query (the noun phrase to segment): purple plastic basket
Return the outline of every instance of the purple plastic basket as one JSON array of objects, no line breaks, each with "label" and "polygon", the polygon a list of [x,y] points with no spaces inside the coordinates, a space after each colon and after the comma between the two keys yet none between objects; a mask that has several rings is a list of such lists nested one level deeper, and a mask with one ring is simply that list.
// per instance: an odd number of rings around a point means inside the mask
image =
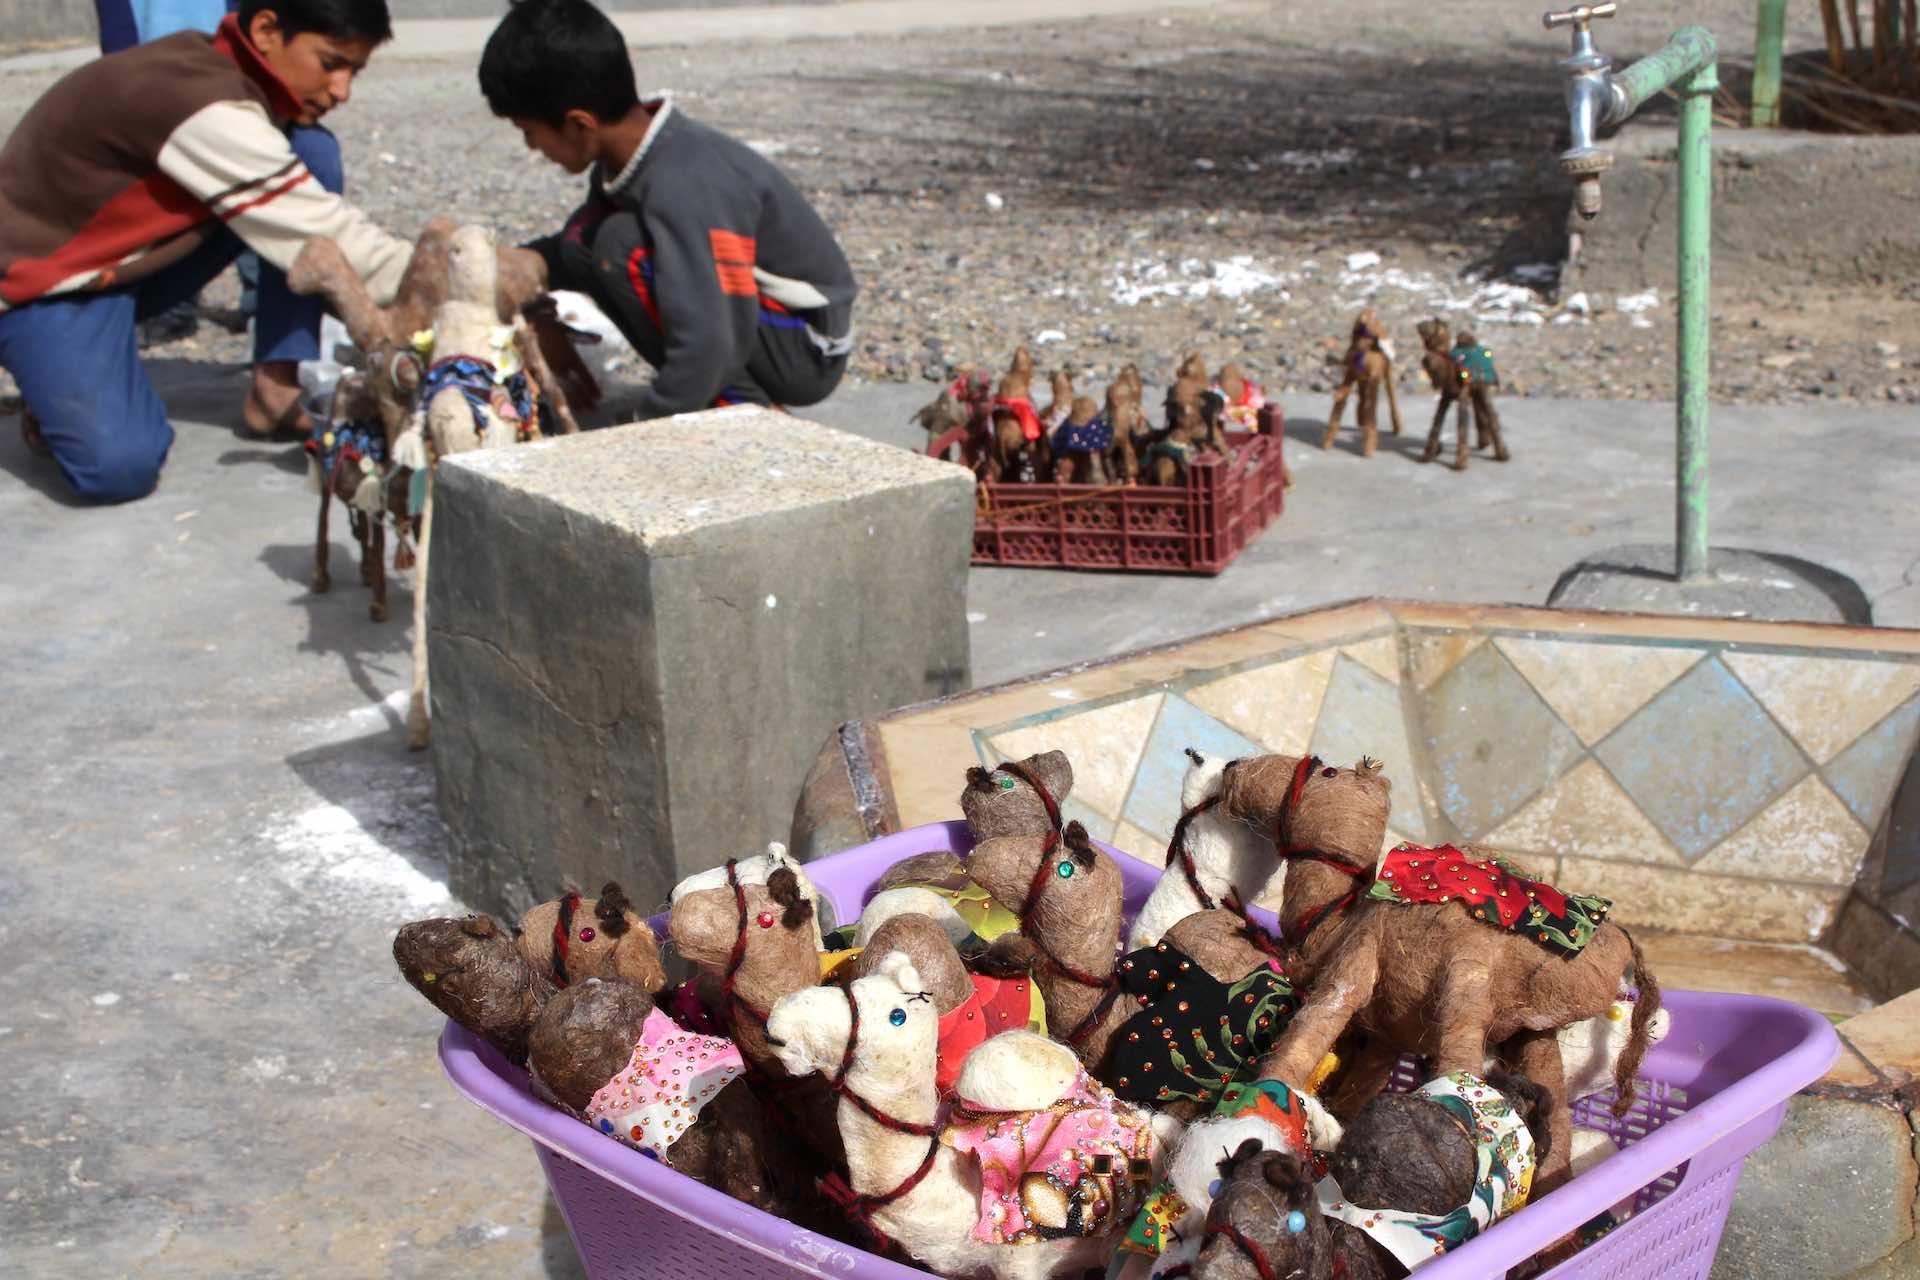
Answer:
[{"label": "purple plastic basket", "polygon": [[[1611,1116],[1611,1094],[1595,1095],[1576,1106],[1575,1122],[1609,1132],[1624,1150],[1419,1272],[1423,1280],[1485,1280],[1524,1260],[1618,1202],[1633,1197],[1637,1211],[1627,1222],[1547,1274],[1555,1280],[1706,1280],[1746,1154],[1775,1133],[1791,1095],[1823,1074],[1838,1056],[1838,1038],[1825,1018],[1797,1005],[1760,997],[1669,990],[1672,1032],[1644,1061],[1636,1103],[1624,1118]],[[709,1189],[606,1137],[531,1095],[525,1074],[484,1043],[449,1022],[439,1042],[444,1069],[459,1092],[532,1140],[588,1273],[597,1280],[744,1280],[802,1275],[861,1280],[903,1280],[926,1273],[817,1235]],[[966,826],[956,822],[918,827],[813,863],[806,868],[839,921],[853,919],[884,868],[913,853],[970,847]],[[1104,844],[1124,873],[1128,916],[1139,909],[1160,871]]]}]

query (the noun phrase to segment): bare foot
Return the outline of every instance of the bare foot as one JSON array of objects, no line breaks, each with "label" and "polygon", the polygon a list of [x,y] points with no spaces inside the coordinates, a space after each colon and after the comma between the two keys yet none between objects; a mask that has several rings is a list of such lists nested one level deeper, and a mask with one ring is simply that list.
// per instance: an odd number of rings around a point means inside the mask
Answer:
[{"label": "bare foot", "polygon": [[243,404],[243,420],[250,430],[262,436],[281,434],[305,435],[310,432],[313,424],[300,401],[301,390],[298,380],[297,363],[292,360],[255,364],[248,393]]}]

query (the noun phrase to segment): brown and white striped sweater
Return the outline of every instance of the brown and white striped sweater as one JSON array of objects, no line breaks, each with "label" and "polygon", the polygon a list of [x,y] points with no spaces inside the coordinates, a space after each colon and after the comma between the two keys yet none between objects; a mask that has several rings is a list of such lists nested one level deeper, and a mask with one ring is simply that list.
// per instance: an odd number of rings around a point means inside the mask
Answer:
[{"label": "brown and white striped sweater", "polygon": [[135,282],[185,257],[225,222],[264,259],[286,269],[309,237],[323,235],[336,239],[378,302],[390,301],[412,251],[409,244],[385,233],[364,214],[323,188],[293,153],[281,127],[299,114],[299,101],[262,60],[230,16],[214,37],[188,31],[97,60],[62,78],[27,112],[0,149],[0,311],[53,295],[106,289]]}]

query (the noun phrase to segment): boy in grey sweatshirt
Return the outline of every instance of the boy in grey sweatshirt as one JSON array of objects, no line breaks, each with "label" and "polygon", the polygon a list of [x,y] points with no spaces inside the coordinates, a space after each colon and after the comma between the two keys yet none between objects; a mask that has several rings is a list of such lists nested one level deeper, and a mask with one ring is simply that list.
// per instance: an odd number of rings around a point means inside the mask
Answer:
[{"label": "boy in grey sweatshirt", "polygon": [[777,167],[750,147],[681,113],[669,98],[640,101],[625,43],[616,25],[587,0],[519,0],[489,39],[478,74],[491,111],[519,127],[528,146],[574,175],[591,170],[588,198],[557,233],[532,244],[548,263],[550,285],[588,293],[656,370],[637,412],[648,419],[732,402],[805,406],[827,398],[843,374],[851,344],[851,313],[857,286],[843,252],[817,212]]}]

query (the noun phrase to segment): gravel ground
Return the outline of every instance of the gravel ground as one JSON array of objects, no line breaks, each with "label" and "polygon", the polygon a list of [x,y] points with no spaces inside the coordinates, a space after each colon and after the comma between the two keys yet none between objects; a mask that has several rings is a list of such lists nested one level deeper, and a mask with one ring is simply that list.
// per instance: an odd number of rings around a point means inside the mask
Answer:
[{"label": "gravel ground", "polygon": [[[1394,337],[1404,387],[1417,385],[1415,320],[1436,312],[1473,326],[1497,354],[1509,395],[1664,399],[1673,396],[1672,279],[1623,297],[1558,297],[1556,226],[1566,191],[1551,162],[1565,118],[1558,70],[1565,37],[1539,31],[1536,10],[1490,0],[1427,7],[1410,0],[1350,0],[1338,6],[1238,3],[1141,20],[1094,20],[1056,26],[655,50],[641,57],[642,81],[671,88],[686,109],[774,154],[840,232],[864,284],[853,376],[878,380],[938,380],[963,361],[1001,363],[1016,342],[1035,343],[1044,369],[1064,365],[1095,386],[1129,360],[1158,380],[1186,348],[1241,362],[1273,388],[1329,390],[1332,357],[1360,305],[1375,303]],[[379,60],[333,122],[346,147],[351,196],[389,226],[409,231],[436,212],[490,222],[509,238],[550,230],[571,206],[580,184],[523,150],[516,132],[487,115],[467,65]],[[1716,276],[1713,396],[1723,402],[1920,401],[1920,283],[1901,291],[1813,290],[1785,304],[1759,279]],[[1620,60],[1655,46],[1680,21],[1707,21],[1735,59],[1752,10],[1736,0],[1706,0],[1683,14],[1645,5],[1606,28],[1604,46]],[[162,357],[240,363],[245,339],[205,326],[199,337],[157,349]],[[24,74],[0,78],[0,129],[8,126],[52,77]],[[216,312],[236,296],[230,276],[204,298]],[[1811,27],[1790,33],[1790,47],[1816,38]]]}]

